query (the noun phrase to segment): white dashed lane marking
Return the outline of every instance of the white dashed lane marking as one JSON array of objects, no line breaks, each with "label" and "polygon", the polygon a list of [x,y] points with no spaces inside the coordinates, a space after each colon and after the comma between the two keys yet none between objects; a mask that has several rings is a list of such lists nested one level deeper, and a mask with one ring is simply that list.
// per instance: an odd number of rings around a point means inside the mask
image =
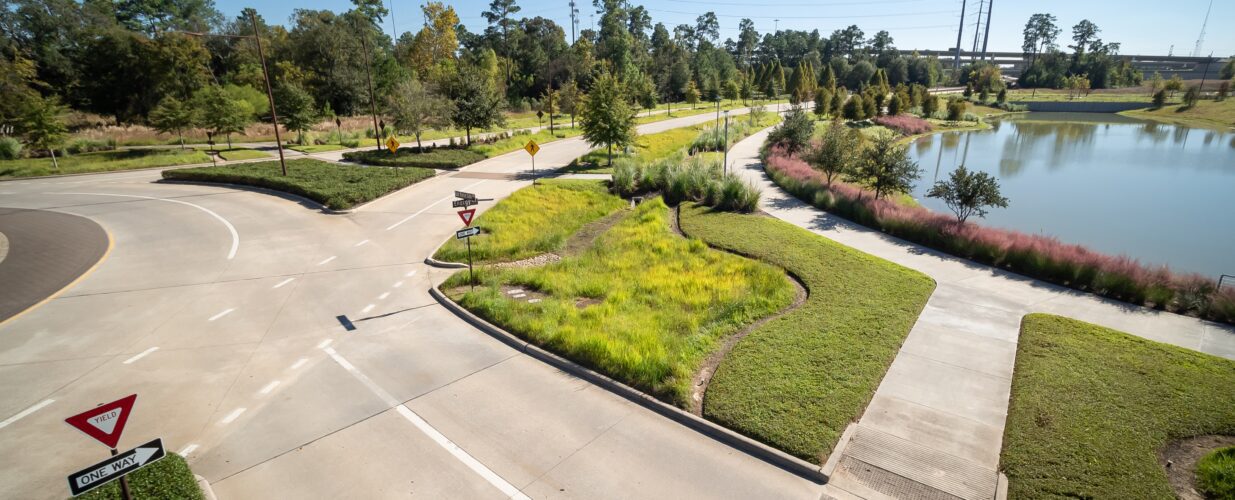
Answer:
[{"label": "white dashed lane marking", "polygon": [[208,321],[212,322],[217,320],[227,315],[235,310],[235,308],[229,308],[224,310],[209,318]]},{"label": "white dashed lane marking", "polygon": [[141,359],[154,351],[158,350],[158,346],[152,347],[144,351],[125,360],[122,364],[131,364]]}]

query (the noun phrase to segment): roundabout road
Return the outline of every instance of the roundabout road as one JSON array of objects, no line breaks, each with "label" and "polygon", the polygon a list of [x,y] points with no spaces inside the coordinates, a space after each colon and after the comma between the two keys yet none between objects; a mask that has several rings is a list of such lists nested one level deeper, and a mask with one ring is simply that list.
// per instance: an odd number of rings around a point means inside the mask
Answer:
[{"label": "roundabout road", "polygon": [[[2,498],[56,498],[65,496],[64,474],[105,457],[108,452],[62,423],[66,416],[134,392],[140,396],[120,446],[132,446],[159,436],[210,481],[221,498],[330,497],[533,498],[819,498],[822,487],[718,443],[599,388],[526,357],[463,322],[436,303],[426,291],[449,274],[421,262],[460,226],[449,201],[456,189],[498,200],[529,184],[530,163],[522,151],[483,161],[404,189],[346,215],[324,215],[283,197],[224,187],[156,183],[158,172],[132,172],[5,183],[4,206],[75,214],[96,221],[114,235],[115,250],[96,271],[53,300],[0,327],[0,487]],[[537,172],[563,166],[590,149],[580,138],[545,143],[537,158]],[[708,114],[642,125],[644,134],[709,121]],[[346,329],[337,317],[344,316],[356,328]]]},{"label": "roundabout road", "polygon": [[110,237],[103,228],[90,219],[52,211],[6,208],[0,207],[0,237],[3,249],[0,253],[0,283],[6,284],[0,290],[0,325],[67,287],[91,269],[105,257],[110,248]]}]

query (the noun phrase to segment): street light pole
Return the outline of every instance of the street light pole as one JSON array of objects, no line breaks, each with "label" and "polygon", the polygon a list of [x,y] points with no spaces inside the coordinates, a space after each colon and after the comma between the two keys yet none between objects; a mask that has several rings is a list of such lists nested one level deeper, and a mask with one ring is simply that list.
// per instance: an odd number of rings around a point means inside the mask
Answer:
[{"label": "street light pole", "polygon": [[287,170],[278,122],[276,109],[264,54],[260,38],[255,12],[250,11],[250,18],[254,31],[254,38],[262,65],[263,74],[265,82],[267,94],[271,110],[271,116],[275,134],[281,168],[283,177],[287,175]]},{"label": "street light pole", "polygon": [[723,158],[722,173],[727,175],[728,160],[727,159],[729,143],[728,142],[729,116],[729,112],[728,110],[725,111],[724,146],[724,153]]}]

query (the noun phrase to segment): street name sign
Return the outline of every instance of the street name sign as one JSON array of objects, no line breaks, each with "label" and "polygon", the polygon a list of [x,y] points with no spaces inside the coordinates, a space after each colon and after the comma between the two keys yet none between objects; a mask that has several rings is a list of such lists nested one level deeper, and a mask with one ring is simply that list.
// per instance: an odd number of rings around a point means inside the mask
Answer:
[{"label": "street name sign", "polygon": [[387,147],[392,154],[396,153],[400,145],[399,141],[397,141],[395,137],[391,136],[386,143]]},{"label": "street name sign", "polygon": [[542,148],[533,140],[529,140],[524,147],[525,151],[527,151],[530,155],[534,157],[538,152]]},{"label": "street name sign", "polygon": [[133,394],[113,402],[102,405],[65,419],[67,423],[112,449],[116,448],[121,435],[133,408],[137,395]]},{"label": "street name sign", "polygon": [[464,239],[469,238],[480,233],[480,227],[470,227],[456,232],[456,239]]},{"label": "street name sign", "polygon": [[67,478],[69,483],[71,495],[75,497],[126,475],[165,457],[165,452],[161,439],[156,439],[134,449],[118,454],[96,464],[71,474]]},{"label": "street name sign", "polygon": [[466,226],[470,226],[475,214],[475,209],[468,209],[457,212],[459,216]]},{"label": "street name sign", "polygon": [[476,200],[477,198],[475,194],[458,191],[454,192],[456,198],[467,200]]},{"label": "street name sign", "polygon": [[452,201],[452,208],[465,208],[471,206],[478,205],[478,200],[472,199],[460,199]]}]

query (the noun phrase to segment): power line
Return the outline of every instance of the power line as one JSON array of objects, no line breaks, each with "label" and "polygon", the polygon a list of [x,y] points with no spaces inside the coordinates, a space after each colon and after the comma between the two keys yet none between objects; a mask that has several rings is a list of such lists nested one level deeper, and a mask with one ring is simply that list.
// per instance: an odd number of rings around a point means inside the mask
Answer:
[{"label": "power line", "polygon": [[[875,18],[902,17],[944,14],[955,14],[956,10],[942,10],[940,11],[912,12],[908,13],[856,15],[836,16],[794,16],[794,19],[829,20]],[[717,17],[736,18],[763,19],[775,19],[780,16],[748,16],[738,15],[716,14]],[[686,15],[699,15],[693,12],[654,9],[647,9],[648,11],[653,12]]]}]

